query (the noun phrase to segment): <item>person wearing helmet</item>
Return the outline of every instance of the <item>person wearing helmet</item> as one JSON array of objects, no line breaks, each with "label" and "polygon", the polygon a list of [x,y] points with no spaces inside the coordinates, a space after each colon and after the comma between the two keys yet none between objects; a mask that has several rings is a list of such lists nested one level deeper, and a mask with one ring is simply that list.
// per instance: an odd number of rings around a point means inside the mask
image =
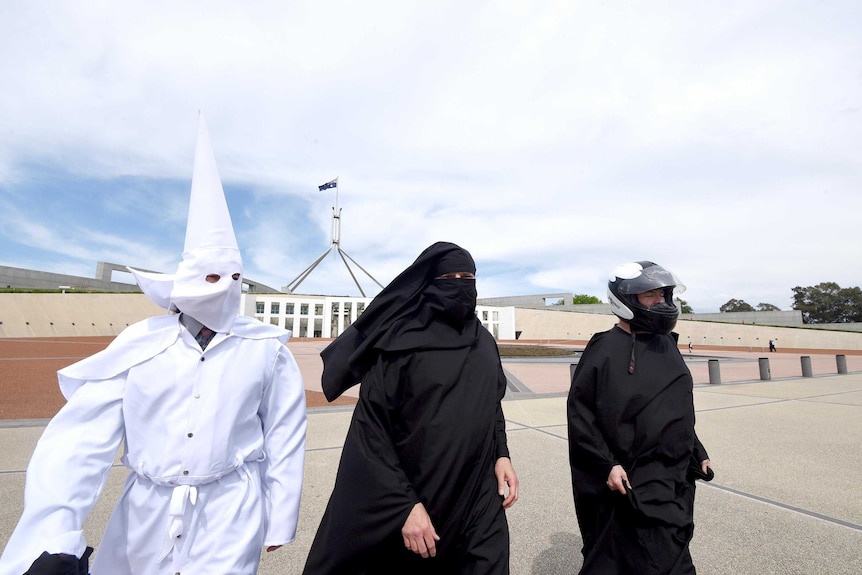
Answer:
[{"label": "person wearing helmet", "polygon": [[695,573],[688,546],[693,534],[694,480],[713,478],[710,460],[695,432],[692,377],[678,349],[674,329],[679,313],[672,297],[686,288],[671,271],[651,261],[638,261],[617,266],[608,280],[609,304],[620,322],[610,330],[594,335],[583,352],[573,376],[567,404],[569,455],[575,504],[582,540],[584,561],[580,573],[649,573],[673,575]]}]

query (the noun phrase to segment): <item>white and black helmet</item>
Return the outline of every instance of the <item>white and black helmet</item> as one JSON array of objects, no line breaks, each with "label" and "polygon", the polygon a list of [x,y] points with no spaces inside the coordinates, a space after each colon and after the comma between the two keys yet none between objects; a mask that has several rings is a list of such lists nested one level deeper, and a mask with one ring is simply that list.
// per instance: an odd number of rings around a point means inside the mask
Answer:
[{"label": "white and black helmet", "polygon": [[[669,334],[675,326],[679,315],[679,309],[673,301],[674,289],[679,293],[685,292],[685,287],[672,272],[653,262],[647,261],[639,261],[619,265],[610,275],[608,286],[608,297],[613,313],[630,324],[633,331],[643,331],[660,334]],[[664,302],[649,308],[639,303],[637,294],[661,288],[664,293]]]}]

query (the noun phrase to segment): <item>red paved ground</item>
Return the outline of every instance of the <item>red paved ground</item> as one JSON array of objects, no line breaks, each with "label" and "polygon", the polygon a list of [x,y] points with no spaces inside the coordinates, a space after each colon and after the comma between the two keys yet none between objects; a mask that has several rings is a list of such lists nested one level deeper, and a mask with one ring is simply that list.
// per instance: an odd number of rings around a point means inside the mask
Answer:
[{"label": "red paved ground", "polygon": [[[29,419],[53,417],[65,401],[58,388],[56,371],[104,349],[114,337],[112,337],[0,339],[0,407],[0,419]],[[309,407],[328,405],[353,405],[357,399],[350,397],[343,397],[329,404],[320,392],[306,390],[306,400]]]},{"label": "red paved ground", "polygon": [[[39,419],[52,417],[65,402],[57,386],[56,371],[105,348],[114,337],[0,339],[0,419]],[[759,379],[758,357],[769,357],[772,378],[801,377],[800,355],[810,355],[813,373],[817,375],[836,373],[835,354],[845,353],[848,370],[852,372],[862,371],[862,350],[781,350],[773,354],[742,348],[727,347],[723,348],[697,346],[694,355],[700,354],[738,360],[721,362],[721,379],[724,383]],[[558,393],[567,391],[569,383],[569,367],[565,364],[544,365],[539,363],[508,363],[504,366],[535,393]],[[319,363],[319,343],[298,338],[293,348],[294,355],[306,373],[318,378],[322,367]],[[333,405],[351,405],[356,403],[355,394],[349,393],[329,404],[320,392],[306,389],[306,400],[309,407]],[[706,360],[689,364],[695,384],[709,383],[708,366]],[[567,347],[582,347],[586,342],[547,340],[540,345],[563,345]]]}]

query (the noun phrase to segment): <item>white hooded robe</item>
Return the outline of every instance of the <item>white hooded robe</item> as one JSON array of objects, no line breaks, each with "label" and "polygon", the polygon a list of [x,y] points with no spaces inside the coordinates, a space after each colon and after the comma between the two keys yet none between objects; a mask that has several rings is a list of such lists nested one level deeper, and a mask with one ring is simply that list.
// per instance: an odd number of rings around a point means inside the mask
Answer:
[{"label": "white hooded robe", "polygon": [[124,443],[123,462],[131,471],[94,558],[92,575],[231,574],[256,574],[261,547],[287,544],[295,538],[303,472],[306,423],[304,386],[296,362],[285,346],[291,332],[237,314],[240,305],[242,262],[205,122],[200,118],[183,259],[176,274],[167,275],[131,270],[145,294],[167,310],[180,310],[217,333],[204,351],[176,315],[154,317],[128,327],[105,350],[58,372],[61,389],[68,402],[46,428],[28,465],[24,512],[0,559],[0,575],[22,575],[43,551],[81,556],[86,546],[81,527],[101,492],[120,443]]},{"label": "white hooded robe", "polygon": [[239,315],[229,333],[218,333],[203,353],[192,335],[174,315],[150,318],[126,329],[106,350],[60,371],[61,388],[69,400],[47,427],[36,448],[27,472],[24,512],[0,560],[0,575],[21,575],[43,551],[81,555],[85,547],[81,525],[100,494],[119,446],[125,441],[123,462],[130,470],[122,496],[115,507],[91,567],[92,575],[146,575],[186,573],[256,574],[262,546],[287,544],[295,538],[303,471],[306,422],[304,388],[296,362],[284,344],[290,333]]}]

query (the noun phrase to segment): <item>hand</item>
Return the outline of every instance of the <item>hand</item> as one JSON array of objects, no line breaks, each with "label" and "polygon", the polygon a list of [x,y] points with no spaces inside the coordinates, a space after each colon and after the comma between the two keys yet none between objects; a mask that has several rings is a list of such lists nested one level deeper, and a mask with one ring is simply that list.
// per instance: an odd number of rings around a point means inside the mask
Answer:
[{"label": "hand", "polygon": [[500,496],[504,498],[502,504],[503,508],[507,509],[513,506],[518,499],[519,480],[511,463],[511,460],[507,457],[499,457],[495,465],[495,474],[498,484],[498,492]]},{"label": "hand", "polygon": [[276,550],[280,548],[282,546],[280,545],[275,545],[273,546],[268,546],[266,549],[267,552],[271,552]]},{"label": "hand", "polygon": [[411,551],[425,558],[436,556],[436,542],[440,539],[423,504],[419,503],[414,505],[401,531],[404,541],[405,547]]},{"label": "hand", "polygon": [[622,494],[626,494],[626,485],[630,490],[631,488],[626,472],[621,465],[615,465],[610,472],[606,484],[613,491],[617,491]]},{"label": "hand", "polygon": [[708,474],[708,470],[711,466],[711,463],[709,459],[706,459],[701,462],[701,469],[704,474]]}]

